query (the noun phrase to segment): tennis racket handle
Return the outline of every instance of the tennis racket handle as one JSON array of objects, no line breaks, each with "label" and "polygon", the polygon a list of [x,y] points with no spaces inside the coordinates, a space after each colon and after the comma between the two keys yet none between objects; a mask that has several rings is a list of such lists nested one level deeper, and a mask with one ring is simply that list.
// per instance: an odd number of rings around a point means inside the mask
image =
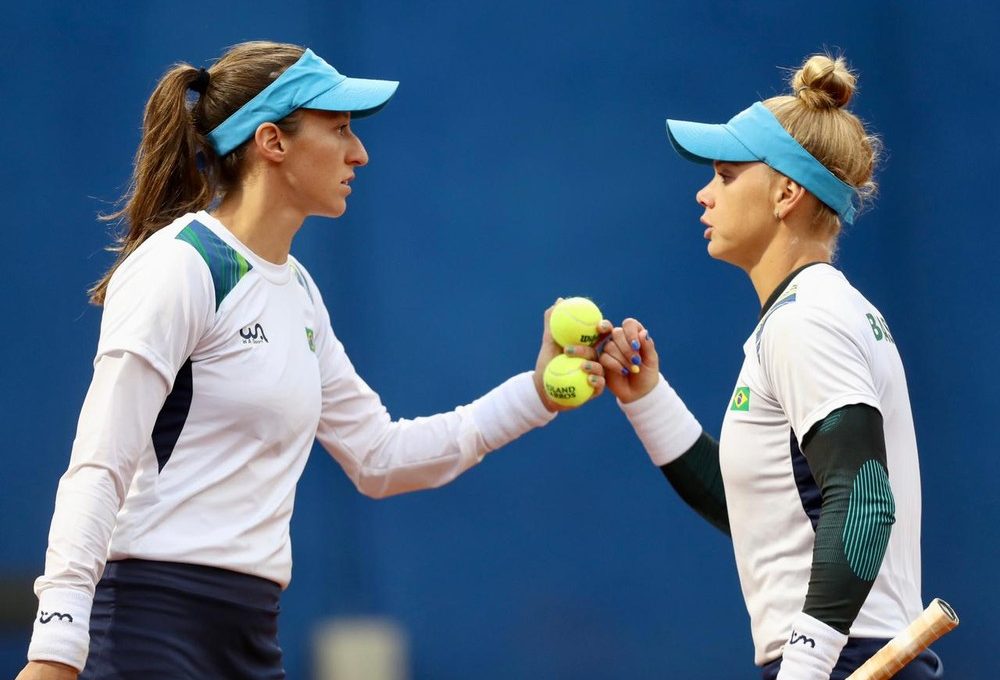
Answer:
[{"label": "tennis racket handle", "polygon": [[853,673],[849,676],[848,680],[886,680],[890,678],[935,641],[958,626],[959,619],[952,607],[942,600],[935,598],[915,621],[911,623],[906,629],[890,641]]}]

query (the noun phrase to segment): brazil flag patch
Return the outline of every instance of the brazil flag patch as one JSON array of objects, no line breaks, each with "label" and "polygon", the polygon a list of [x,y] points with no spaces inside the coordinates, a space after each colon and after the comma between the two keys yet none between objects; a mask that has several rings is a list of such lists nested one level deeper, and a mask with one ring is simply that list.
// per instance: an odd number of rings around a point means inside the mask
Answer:
[{"label": "brazil flag patch", "polygon": [[750,392],[749,387],[743,386],[737,388],[731,403],[730,410],[735,411],[749,411],[750,401]]}]

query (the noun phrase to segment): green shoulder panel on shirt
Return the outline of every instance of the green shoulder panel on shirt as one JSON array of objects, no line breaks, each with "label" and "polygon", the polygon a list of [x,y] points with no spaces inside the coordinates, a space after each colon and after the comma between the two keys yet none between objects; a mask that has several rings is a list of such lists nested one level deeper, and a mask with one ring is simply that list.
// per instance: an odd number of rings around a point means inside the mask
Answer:
[{"label": "green shoulder panel on shirt", "polygon": [[189,225],[179,232],[176,238],[192,245],[205,261],[211,273],[215,291],[215,307],[217,312],[223,300],[242,278],[252,269],[252,265],[238,252],[232,248],[207,227],[197,221],[192,221]]},{"label": "green shoulder panel on shirt", "polygon": [[311,303],[314,302],[312,294],[304,276],[297,265],[292,262],[291,267],[292,271],[301,287],[305,290]]}]

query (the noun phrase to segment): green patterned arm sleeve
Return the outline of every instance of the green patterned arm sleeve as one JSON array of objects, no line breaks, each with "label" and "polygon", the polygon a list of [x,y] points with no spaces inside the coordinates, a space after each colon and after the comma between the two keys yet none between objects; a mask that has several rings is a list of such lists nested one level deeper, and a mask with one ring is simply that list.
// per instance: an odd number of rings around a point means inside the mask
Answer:
[{"label": "green patterned arm sleeve", "polygon": [[861,608],[880,569],[888,544],[895,508],[887,471],[886,453],[881,413],[869,406],[858,404],[837,409],[815,426],[804,440],[803,453],[822,495],[821,513],[817,524],[811,575],[804,608],[806,613],[846,635]]}]

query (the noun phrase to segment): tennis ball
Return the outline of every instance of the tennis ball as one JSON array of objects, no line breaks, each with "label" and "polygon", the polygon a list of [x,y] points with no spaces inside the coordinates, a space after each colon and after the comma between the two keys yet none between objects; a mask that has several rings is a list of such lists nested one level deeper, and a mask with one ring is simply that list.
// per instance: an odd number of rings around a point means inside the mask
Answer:
[{"label": "tennis ball", "polygon": [[573,297],[562,300],[556,304],[551,314],[549,323],[552,335],[556,343],[563,347],[571,345],[593,345],[599,337],[598,326],[603,318],[601,311],[591,300],[581,297]]},{"label": "tennis ball", "polygon": [[577,406],[586,402],[594,394],[594,388],[588,383],[588,374],[582,370],[583,358],[564,355],[557,355],[547,364],[543,376],[543,383],[547,394],[551,400],[562,405],[571,406]]}]

